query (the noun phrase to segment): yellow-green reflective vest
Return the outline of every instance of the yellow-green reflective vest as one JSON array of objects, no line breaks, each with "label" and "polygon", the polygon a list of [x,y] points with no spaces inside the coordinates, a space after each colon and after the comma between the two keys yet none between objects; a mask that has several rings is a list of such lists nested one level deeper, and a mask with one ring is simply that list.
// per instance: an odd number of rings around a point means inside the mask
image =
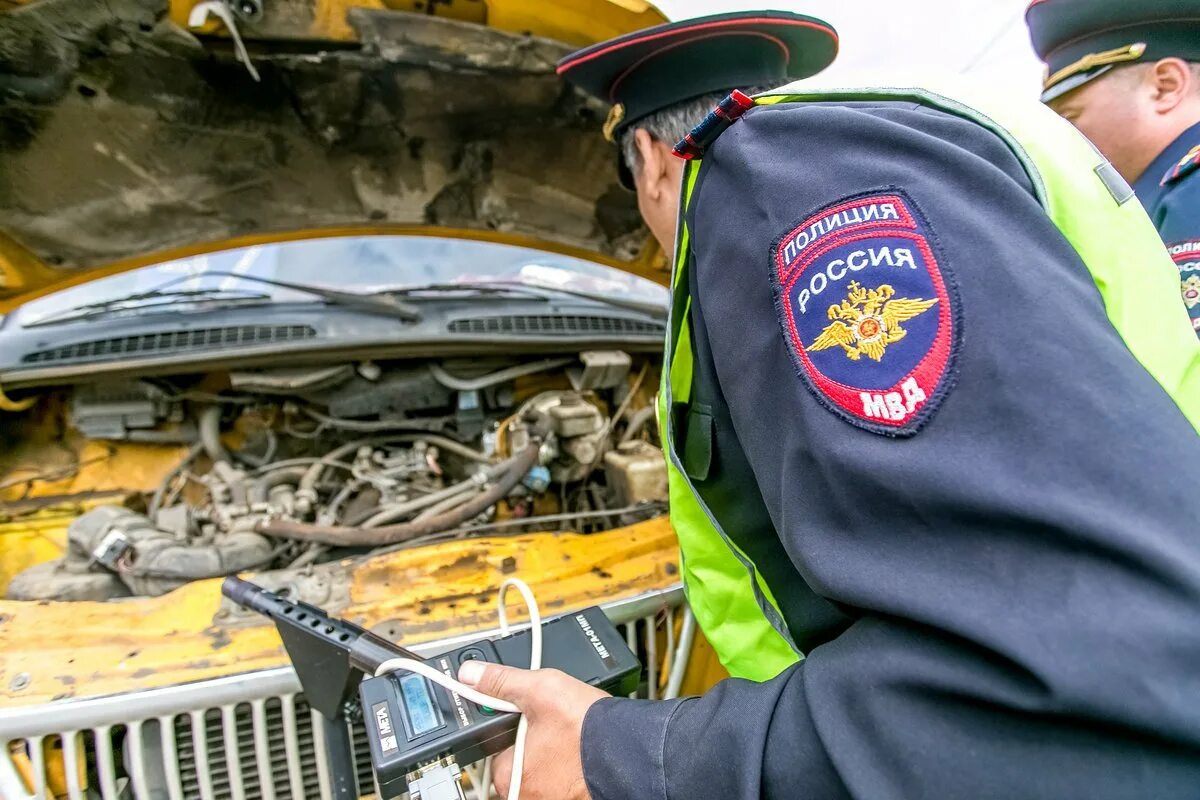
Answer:
[{"label": "yellow-green reflective vest", "polygon": [[[1027,172],[1041,206],[1088,266],[1105,304],[1107,315],[1133,355],[1169,394],[1200,432],[1200,343],[1179,313],[1177,274],[1154,227],[1124,181],[1090,143],[1050,110],[1034,104],[1011,109],[988,97],[957,99],[925,89],[891,88],[816,90],[799,83],[754,97],[757,107],[782,103],[884,101],[914,102],[965,118],[993,132],[1007,144]],[[686,167],[674,272],[672,305],[659,405],[660,432],[668,462],[671,520],[680,541],[684,583],[695,617],[732,676],[761,681],[770,679],[804,656],[794,644],[772,592],[750,558],[731,541],[687,477],[674,437],[677,419],[686,414],[692,388],[693,358],[687,317],[690,301],[687,276],[690,233],[684,219],[699,173],[700,159],[694,159]]]}]

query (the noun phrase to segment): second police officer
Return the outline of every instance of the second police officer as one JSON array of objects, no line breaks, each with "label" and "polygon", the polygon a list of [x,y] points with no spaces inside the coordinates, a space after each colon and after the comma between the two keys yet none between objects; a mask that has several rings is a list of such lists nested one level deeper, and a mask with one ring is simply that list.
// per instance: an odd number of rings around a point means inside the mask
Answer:
[{"label": "second police officer", "polygon": [[1130,182],[1157,228],[1179,270],[1181,295],[1195,330],[1200,336],[1200,0],[1036,0],[1026,12],[1034,49],[1048,66],[1042,100],[1085,133]]}]

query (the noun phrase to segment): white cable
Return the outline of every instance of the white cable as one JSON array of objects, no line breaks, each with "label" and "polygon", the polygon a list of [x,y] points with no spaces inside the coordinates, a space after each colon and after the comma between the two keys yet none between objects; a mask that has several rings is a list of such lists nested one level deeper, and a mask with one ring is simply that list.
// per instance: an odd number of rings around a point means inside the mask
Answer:
[{"label": "white cable", "polygon": [[239,32],[235,18],[230,8],[221,0],[204,0],[193,7],[189,15],[188,26],[194,29],[203,27],[206,23],[210,14],[219,18],[231,35],[235,46],[235,51],[239,60],[243,63],[251,77],[257,82],[261,82],[260,75],[252,62]]},{"label": "white cable", "polygon": [[[398,670],[413,672],[479,705],[510,713],[522,713],[517,706],[507,701],[487,695],[452,678],[440,671],[422,662],[405,658],[388,659],[378,666],[375,677]],[[521,594],[529,611],[531,640],[530,670],[540,669],[542,657],[542,625],[539,607],[529,585],[517,578],[511,578],[504,581],[500,587],[498,599],[498,615],[502,635],[508,635],[510,631],[505,605],[505,598],[508,588],[515,587]],[[522,714],[517,730],[508,800],[518,800],[520,792],[527,727],[527,718]]]},{"label": "white cable", "polygon": [[[542,650],[542,633],[540,611],[530,588],[522,580],[513,578],[505,581],[500,588],[498,606],[498,614],[502,633],[506,635],[509,631],[504,599],[507,589],[511,586],[516,587],[521,594],[528,608],[530,619],[531,644],[530,669],[537,670],[541,668]],[[521,786],[527,729],[527,717],[521,715],[516,736],[510,784],[507,800],[518,800]]]}]

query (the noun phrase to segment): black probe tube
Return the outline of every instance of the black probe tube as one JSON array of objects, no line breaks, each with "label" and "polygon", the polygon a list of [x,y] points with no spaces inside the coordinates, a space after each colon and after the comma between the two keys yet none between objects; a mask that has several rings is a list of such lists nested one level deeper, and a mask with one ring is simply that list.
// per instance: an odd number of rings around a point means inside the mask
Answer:
[{"label": "black probe tube", "polygon": [[376,669],[387,660],[400,657],[423,661],[420,656],[369,631],[348,621],[330,617],[321,610],[306,605],[303,610],[309,615],[318,613],[332,624],[314,627],[300,624],[287,610],[298,606],[295,602],[280,597],[262,587],[234,576],[227,576],[222,585],[222,594],[240,606],[253,610],[277,622],[294,626],[340,650],[345,650],[353,667],[369,675],[374,675]]}]

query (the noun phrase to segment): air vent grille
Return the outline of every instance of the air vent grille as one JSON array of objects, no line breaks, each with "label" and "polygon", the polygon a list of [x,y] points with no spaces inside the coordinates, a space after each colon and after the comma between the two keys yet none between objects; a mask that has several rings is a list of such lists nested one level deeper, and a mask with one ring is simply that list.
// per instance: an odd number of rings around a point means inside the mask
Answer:
[{"label": "air vent grille", "polygon": [[501,315],[458,319],[449,323],[449,331],[453,334],[481,335],[494,334],[545,336],[571,336],[587,334],[602,335],[647,335],[662,336],[666,327],[659,323],[626,318],[597,315]]},{"label": "air vent grille", "polygon": [[165,355],[227,348],[284,343],[316,337],[316,329],[303,325],[245,325],[238,326],[152,333],[87,341],[30,353],[21,358],[24,363],[38,364],[105,361],[147,355]]}]

